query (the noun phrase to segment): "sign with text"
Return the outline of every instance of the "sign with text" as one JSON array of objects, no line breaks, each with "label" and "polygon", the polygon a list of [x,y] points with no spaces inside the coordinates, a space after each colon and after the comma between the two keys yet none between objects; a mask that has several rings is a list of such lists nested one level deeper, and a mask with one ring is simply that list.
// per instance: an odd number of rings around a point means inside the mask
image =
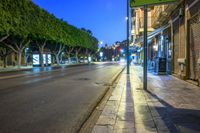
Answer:
[{"label": "sign with text", "polygon": [[150,5],[163,4],[172,3],[173,2],[177,2],[177,0],[131,0],[131,7],[140,7],[146,5]]}]

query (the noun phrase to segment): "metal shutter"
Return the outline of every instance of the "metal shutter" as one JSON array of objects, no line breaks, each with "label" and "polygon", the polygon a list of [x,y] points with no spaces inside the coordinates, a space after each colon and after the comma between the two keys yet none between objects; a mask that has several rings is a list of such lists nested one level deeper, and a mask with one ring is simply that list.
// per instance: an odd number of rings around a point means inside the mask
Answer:
[{"label": "metal shutter", "polygon": [[199,13],[193,17],[189,20],[189,36],[190,40],[189,38],[190,50],[190,79],[194,80],[198,80],[198,75],[199,71],[198,60],[200,56],[199,57],[200,53],[200,13]]},{"label": "metal shutter", "polygon": [[173,52],[173,69],[175,74],[178,74],[179,70],[178,58],[179,56],[179,20],[177,20],[174,24],[173,26],[174,30],[174,44],[173,44],[174,46],[173,49],[174,47]]}]

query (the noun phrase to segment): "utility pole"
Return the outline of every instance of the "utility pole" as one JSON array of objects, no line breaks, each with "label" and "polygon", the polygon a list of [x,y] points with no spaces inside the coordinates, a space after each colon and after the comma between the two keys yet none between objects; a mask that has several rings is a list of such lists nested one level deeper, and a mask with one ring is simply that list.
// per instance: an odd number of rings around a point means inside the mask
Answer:
[{"label": "utility pole", "polygon": [[148,48],[147,44],[148,46],[147,42],[148,44],[147,37],[148,23],[148,6],[146,5],[144,5],[144,57],[143,72],[143,78],[144,82],[143,80],[143,86],[144,90],[147,90],[147,46]]},{"label": "utility pole", "polygon": [[130,60],[129,55],[130,57],[129,50],[129,13],[130,9],[129,11],[130,7],[129,4],[130,4],[129,0],[127,0],[127,19],[126,17],[127,21],[127,52],[126,50],[127,54],[126,53],[127,57],[127,74],[131,73],[130,72]]}]

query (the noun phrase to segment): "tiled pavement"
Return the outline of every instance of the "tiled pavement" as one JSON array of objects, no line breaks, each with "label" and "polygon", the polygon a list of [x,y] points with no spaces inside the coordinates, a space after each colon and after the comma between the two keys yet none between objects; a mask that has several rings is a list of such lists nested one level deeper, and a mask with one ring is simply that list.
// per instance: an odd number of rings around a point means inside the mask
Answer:
[{"label": "tiled pavement", "polygon": [[123,73],[119,82],[117,86],[113,92],[112,95],[107,102],[104,109],[95,126],[92,132],[95,133],[103,133],[122,132],[128,132],[132,133],[135,132],[134,125],[133,100],[131,94],[131,88],[129,83],[127,83],[127,75],[124,73]]},{"label": "tiled pavement", "polygon": [[172,76],[159,76],[149,73],[148,76],[148,90],[144,91],[142,88],[142,68],[139,66],[132,66],[130,76],[123,73],[120,80],[118,84],[107,103],[92,132],[96,133],[155,133],[159,132],[160,133],[199,133],[200,131],[200,88],[178,79]]}]

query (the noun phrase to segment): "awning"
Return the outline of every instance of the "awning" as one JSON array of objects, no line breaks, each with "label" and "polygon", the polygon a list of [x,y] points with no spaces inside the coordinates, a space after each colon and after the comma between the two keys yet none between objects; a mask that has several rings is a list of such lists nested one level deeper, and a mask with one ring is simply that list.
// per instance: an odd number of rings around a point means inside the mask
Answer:
[{"label": "awning", "polygon": [[[148,34],[148,42],[152,40],[151,39],[157,35],[159,35],[161,32],[170,27],[170,24],[167,24],[159,28]],[[143,43],[144,40],[143,37],[139,37],[141,38],[136,42],[135,43],[135,44],[142,43]]]},{"label": "awning", "polygon": [[[166,24],[168,25],[165,25],[159,28],[152,32],[148,34],[148,40],[153,38],[154,37],[159,34],[166,29],[170,27],[170,24]],[[142,39],[143,39],[143,38],[142,37]]]}]

